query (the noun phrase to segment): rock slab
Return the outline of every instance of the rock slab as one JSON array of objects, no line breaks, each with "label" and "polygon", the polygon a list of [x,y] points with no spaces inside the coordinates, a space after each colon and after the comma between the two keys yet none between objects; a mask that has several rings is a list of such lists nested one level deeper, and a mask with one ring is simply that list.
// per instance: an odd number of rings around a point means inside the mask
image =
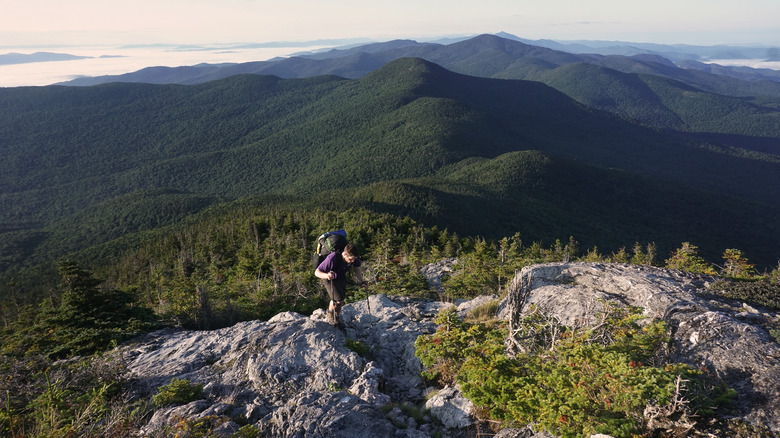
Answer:
[{"label": "rock slab", "polygon": [[542,311],[559,319],[563,324],[571,326],[585,326],[594,321],[605,300],[642,308],[644,316],[665,320],[672,331],[671,360],[705,368],[721,378],[738,392],[737,406],[741,417],[746,421],[755,425],[769,428],[776,433],[780,433],[780,347],[760,322],[778,322],[778,313],[769,310],[752,312],[744,306],[707,298],[711,278],[670,270],[646,266],[590,263],[553,263],[526,267],[515,277],[510,288],[510,293],[501,305],[501,316],[515,322],[530,305],[536,305]]},{"label": "rock slab", "polygon": [[[198,331],[165,329],[143,336],[121,350],[129,379],[134,380],[136,395],[148,398],[174,378],[204,385],[204,399],[184,405],[159,408],[141,432],[145,436],[157,436],[181,419],[199,419],[210,415],[223,416],[255,426],[268,437],[337,437],[341,436],[390,437],[428,437],[432,431],[430,425],[422,432],[411,418],[391,418],[381,409],[392,402],[422,404],[424,386],[420,375],[421,363],[414,355],[414,341],[421,335],[435,331],[434,317],[448,304],[373,294],[366,300],[345,306],[342,312],[346,327],[342,330],[327,323],[325,313],[320,310],[308,317],[295,313],[282,313],[266,322],[255,321],[243,322],[228,328],[210,331]],[[347,339],[367,347],[366,357],[348,347]],[[226,433],[236,428],[232,421],[223,426]]]}]

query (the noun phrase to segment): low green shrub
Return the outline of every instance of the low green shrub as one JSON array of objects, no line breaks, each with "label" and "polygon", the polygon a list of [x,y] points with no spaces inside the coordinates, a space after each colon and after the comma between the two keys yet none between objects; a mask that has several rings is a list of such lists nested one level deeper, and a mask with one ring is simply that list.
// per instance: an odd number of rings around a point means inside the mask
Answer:
[{"label": "low green shrub", "polygon": [[244,425],[234,434],[234,438],[256,438],[260,436],[260,431],[256,426],[252,425]]},{"label": "low green shrub", "polygon": [[346,347],[350,350],[367,359],[371,360],[373,356],[371,355],[370,347],[363,342],[358,340],[355,340],[350,338],[346,338]]},{"label": "low green shrub", "polygon": [[757,305],[763,306],[777,310],[780,310],[780,282],[768,276],[756,280],[743,280],[721,279],[714,282],[709,288],[716,296],[732,299],[735,299]]},{"label": "low green shrub", "polygon": [[508,332],[504,324],[469,323],[460,320],[454,311],[443,312],[438,318],[439,329],[434,334],[420,337],[416,344],[417,355],[426,367],[425,376],[443,383],[459,382],[466,396],[483,412],[505,424],[532,424],[563,437],[575,437],[604,433],[620,438],[650,432],[653,427],[644,416],[646,408],[654,408],[656,415],[688,422],[693,414],[705,416],[733,398],[735,393],[706,372],[683,364],[651,364],[656,362],[656,353],[668,341],[666,325],[661,321],[654,321],[640,326],[638,310],[608,306],[599,328],[579,329],[557,327],[554,338],[543,333],[553,323],[538,312],[532,313],[517,328],[517,336],[534,341],[525,343],[521,353],[511,356],[506,353],[505,342]]},{"label": "low green shrub", "polygon": [[143,399],[128,403],[122,390],[124,370],[120,363],[106,356],[73,359],[52,364],[42,356],[34,357],[16,358],[0,355],[0,437],[93,437],[126,436],[125,432],[147,421],[151,405]]},{"label": "low green shrub", "polygon": [[[163,432],[163,436],[172,436],[176,438],[211,438],[217,436],[225,436],[214,433],[222,426],[231,420],[227,416],[209,415],[203,417],[192,419],[180,418],[176,423],[166,426]],[[241,428],[232,436],[241,438],[248,437],[257,438],[258,434],[252,435],[252,429],[247,429]]]},{"label": "low green shrub", "polygon": [[407,416],[414,419],[417,424],[423,424],[426,422],[425,419],[426,408],[410,403],[404,403],[400,405],[401,411]]},{"label": "low green shrub", "polygon": [[185,404],[200,399],[203,391],[203,384],[193,384],[185,379],[172,378],[170,383],[159,388],[157,393],[153,398],[153,404],[158,407],[163,407],[176,404]]}]

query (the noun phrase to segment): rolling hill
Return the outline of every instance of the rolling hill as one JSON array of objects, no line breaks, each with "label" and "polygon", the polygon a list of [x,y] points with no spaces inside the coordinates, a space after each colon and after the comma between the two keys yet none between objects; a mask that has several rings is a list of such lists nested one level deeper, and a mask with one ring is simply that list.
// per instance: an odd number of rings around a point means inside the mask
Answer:
[{"label": "rolling hill", "polygon": [[[89,87],[26,87],[0,90],[0,141],[5,159],[0,165],[0,198],[4,265],[8,268],[53,258],[79,248],[79,241],[62,246],[48,241],[64,234],[90,236],[80,247],[101,243],[116,234],[86,233],[85,211],[116,211],[129,193],[158,193],[148,203],[133,201],[142,219],[158,199],[176,213],[133,222],[128,231],[173,223],[219,199],[230,200],[256,195],[314,199],[325,197],[402,212],[469,234],[498,235],[514,230],[546,238],[574,236],[584,242],[630,245],[635,240],[667,242],[713,238],[698,244],[709,252],[722,251],[724,246],[742,248],[753,259],[770,266],[776,262],[780,167],[775,137],[766,137],[760,153],[743,146],[763,139],[747,135],[705,136],[649,128],[583,105],[541,82],[482,78],[458,74],[419,58],[400,58],[354,81],[330,75],[298,80],[247,74],[191,86],[118,83]],[[134,216],[124,210],[113,217]],[[534,168],[528,176],[517,169]]]}]

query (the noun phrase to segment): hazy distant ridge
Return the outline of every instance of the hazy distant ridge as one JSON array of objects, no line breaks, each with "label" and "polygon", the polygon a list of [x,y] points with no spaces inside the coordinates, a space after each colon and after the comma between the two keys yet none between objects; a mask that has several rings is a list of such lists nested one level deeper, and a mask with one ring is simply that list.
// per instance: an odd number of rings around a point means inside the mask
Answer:
[{"label": "hazy distant ridge", "polygon": [[14,53],[0,54],[0,65],[7,65],[42,62],[66,61],[92,58],[91,57],[74,55],[64,53],[42,52],[37,52],[30,54]]},{"label": "hazy distant ridge", "polygon": [[[422,57],[457,71],[443,59],[435,59],[434,54],[478,37],[465,37],[431,42],[419,42],[407,39],[358,45],[352,44],[329,50],[312,53],[299,53],[290,57],[234,64],[203,64],[187,67],[168,67],[156,66],[125,74],[93,77],[83,77],[60,84],[82,86],[113,82],[135,82],[165,84],[193,84],[220,79],[237,74],[271,74],[286,78],[299,78],[327,74],[333,74],[350,78],[358,78],[392,60],[401,57]],[[671,65],[677,64],[680,70],[703,71],[712,74],[753,81],[758,80],[768,80],[780,82],[780,70],[756,69],[747,67],[714,65],[705,62],[716,59],[758,59],[768,61],[780,59],[780,47],[716,46],[670,45],[613,41],[574,41],[528,40],[501,31],[494,36],[554,52],[572,55],[568,62],[599,63],[602,57],[643,57],[649,55],[658,59],[662,58]],[[267,43],[257,46],[272,46]]]}]

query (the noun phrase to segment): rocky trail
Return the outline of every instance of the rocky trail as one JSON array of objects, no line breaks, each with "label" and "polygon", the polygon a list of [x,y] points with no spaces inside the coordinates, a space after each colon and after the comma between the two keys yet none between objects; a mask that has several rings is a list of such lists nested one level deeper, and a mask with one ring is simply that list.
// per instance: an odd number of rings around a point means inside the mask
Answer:
[{"label": "rocky trail", "polygon": [[[343,436],[386,437],[426,437],[448,425],[456,428],[470,424],[468,414],[458,410],[456,403],[464,403],[458,395],[448,404],[434,397],[434,404],[455,406],[453,414],[443,413],[444,425],[418,424],[397,407],[405,403],[419,406],[425,402],[425,388],[420,377],[421,364],[414,354],[414,342],[418,336],[435,331],[434,317],[448,304],[372,294],[369,299],[345,306],[342,313],[345,323],[343,330],[329,324],[321,309],[309,317],[294,313],[283,313],[266,322],[253,321],[214,331],[163,330],[150,334],[123,351],[124,362],[140,393],[153,394],[155,389],[175,378],[204,384],[204,400],[158,410],[143,431],[143,435],[153,435],[182,418],[195,419],[210,416],[226,416],[232,419],[221,426],[225,436],[231,436],[239,427],[238,423],[255,424],[268,436],[290,437]],[[463,313],[484,300],[461,303]],[[441,395],[452,399],[452,394]]]}]

